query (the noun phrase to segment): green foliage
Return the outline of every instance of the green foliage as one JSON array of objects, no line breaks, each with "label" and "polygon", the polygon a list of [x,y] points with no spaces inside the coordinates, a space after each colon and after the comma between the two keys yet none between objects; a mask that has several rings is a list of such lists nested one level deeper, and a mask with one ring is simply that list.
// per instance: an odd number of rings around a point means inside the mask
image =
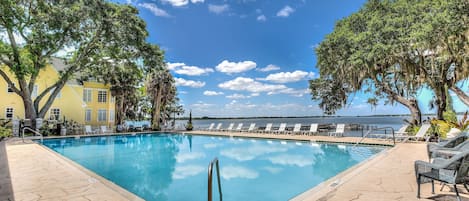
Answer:
[{"label": "green foliage", "polygon": [[7,127],[0,126],[0,139],[5,137],[9,137],[12,136],[12,132],[11,129],[5,128]]},{"label": "green foliage", "polygon": [[[467,51],[469,23],[467,12],[469,2],[465,0],[454,0],[450,1],[442,0],[425,1],[413,0],[369,0],[360,11],[338,21],[332,33],[328,34],[316,49],[317,58],[317,66],[320,71],[320,78],[309,82],[313,100],[321,100],[320,105],[327,115],[347,105],[349,95],[363,90],[373,93],[374,98],[386,99],[388,104],[397,102],[409,108],[414,117],[419,118],[420,112],[415,98],[419,89],[427,87],[435,91],[439,118],[446,106],[444,91],[453,86],[460,81],[468,79],[469,74],[468,65],[469,51]],[[338,93],[337,99],[329,97]]]},{"label": "green foliage", "polygon": [[[25,118],[34,119],[38,117],[44,117],[56,96],[68,80],[73,78],[74,74],[92,69],[96,71],[104,71],[109,65],[103,65],[104,57],[108,57],[107,61],[113,60],[117,61],[130,60],[138,57],[146,44],[147,31],[145,22],[138,16],[138,10],[134,7],[102,0],[64,1],[33,0],[31,1],[20,0],[16,1],[1,1],[0,8],[1,17],[0,24],[0,30],[10,36],[5,40],[0,40],[0,63],[7,68],[0,68],[0,74],[8,83],[15,82],[7,77],[5,73],[7,69],[14,74],[20,86],[13,87],[13,91],[23,98],[25,104]],[[43,90],[34,100],[31,96],[32,88],[40,72],[53,56],[64,50],[69,50],[64,58],[67,67],[59,72],[60,77],[54,84]]]},{"label": "green foliage", "polygon": [[435,127],[435,131],[439,136],[443,138],[446,138],[446,134],[452,129],[450,128],[456,128],[462,131],[463,131],[469,128],[469,123],[468,112],[467,110],[460,121],[457,120],[455,113],[453,118],[452,114],[448,114],[448,119],[441,120],[435,119],[434,118],[431,122],[436,128]]}]

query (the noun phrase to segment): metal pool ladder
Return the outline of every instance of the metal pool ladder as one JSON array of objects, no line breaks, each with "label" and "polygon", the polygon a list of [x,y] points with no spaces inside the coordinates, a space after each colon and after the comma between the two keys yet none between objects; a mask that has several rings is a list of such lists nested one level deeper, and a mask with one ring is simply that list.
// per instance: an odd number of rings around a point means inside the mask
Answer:
[{"label": "metal pool ladder", "polygon": [[219,163],[218,159],[216,156],[210,163],[208,167],[208,201],[212,201],[212,172],[214,164],[216,165],[216,169],[218,185],[218,189],[219,193],[220,201],[222,201],[222,194],[220,178]]},{"label": "metal pool ladder", "polygon": [[25,130],[28,130],[34,133],[35,134],[40,136],[41,144],[43,141],[43,135],[40,133],[28,127],[24,127],[22,130],[22,140],[24,144],[24,134]]}]

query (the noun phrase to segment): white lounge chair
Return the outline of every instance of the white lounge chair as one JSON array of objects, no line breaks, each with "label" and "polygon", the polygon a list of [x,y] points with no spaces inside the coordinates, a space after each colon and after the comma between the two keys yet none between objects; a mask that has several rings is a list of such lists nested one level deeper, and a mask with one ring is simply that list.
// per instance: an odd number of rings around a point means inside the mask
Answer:
[{"label": "white lounge chair", "polygon": [[243,130],[243,132],[253,132],[255,128],[256,123],[251,123],[248,129],[249,130]]},{"label": "white lounge chair", "polygon": [[235,131],[239,132],[243,131],[240,129],[242,129],[243,123],[239,123],[235,130]]},{"label": "white lounge chair", "polygon": [[100,126],[100,133],[105,134],[106,133],[110,133],[111,131],[106,127],[108,126]]},{"label": "white lounge chair", "polygon": [[298,123],[296,124],[295,124],[293,129],[291,133],[294,134],[302,133],[301,132],[301,125],[302,124]]},{"label": "white lounge chair", "polygon": [[95,134],[96,132],[92,130],[92,129],[91,125],[85,125],[85,134]]},{"label": "white lounge chair", "polygon": [[425,139],[427,142],[429,138],[426,137],[426,134],[428,130],[431,126],[431,124],[423,124],[415,135],[402,134],[400,135],[395,135],[395,138],[398,139],[403,140],[401,141],[405,142],[411,139],[415,140],[424,139]]},{"label": "white lounge chair", "polygon": [[329,132],[328,135],[330,136],[339,137],[343,137],[345,129],[345,124],[337,124],[336,129],[336,131],[334,132]]},{"label": "white lounge chair", "polygon": [[281,123],[278,130],[273,131],[273,133],[278,134],[285,133],[286,125],[288,124],[284,123]]},{"label": "white lounge chair", "polygon": [[316,123],[314,123],[310,125],[310,127],[309,131],[307,131],[303,134],[309,135],[313,135],[318,133],[318,124]]},{"label": "white lounge chair", "polygon": [[209,131],[213,129],[215,125],[215,123],[211,123],[209,127],[206,129]]},{"label": "white lounge chair", "polygon": [[229,126],[223,131],[232,131],[234,126],[234,123],[230,123]]},{"label": "white lounge chair", "polygon": [[222,126],[222,123],[218,123],[216,128],[215,129],[215,130],[220,131]]},{"label": "white lounge chair", "polygon": [[266,133],[270,133],[271,132],[272,124],[273,123],[267,123],[265,129],[261,131],[258,132]]}]

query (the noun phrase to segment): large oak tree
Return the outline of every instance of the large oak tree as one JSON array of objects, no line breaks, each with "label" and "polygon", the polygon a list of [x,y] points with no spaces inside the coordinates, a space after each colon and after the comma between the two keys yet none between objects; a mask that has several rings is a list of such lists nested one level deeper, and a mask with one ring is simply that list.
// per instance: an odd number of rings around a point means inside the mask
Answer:
[{"label": "large oak tree", "polygon": [[[469,25],[467,21],[468,1],[458,0],[445,1],[441,0],[429,1],[407,0],[370,0],[356,13],[337,22],[333,32],[318,46],[316,50],[321,78],[309,81],[313,99],[321,100],[320,105],[329,115],[346,105],[351,94],[364,90],[375,95],[368,103],[376,104],[378,99],[385,98],[388,103],[400,103],[409,109],[412,115],[412,123],[420,125],[421,115],[416,96],[419,89],[428,88],[434,91],[436,99],[437,115],[440,120],[446,107],[446,93],[448,89],[458,90],[457,82],[463,82],[468,79],[468,41],[467,32]],[[459,97],[464,97],[459,93]]]},{"label": "large oak tree", "polygon": [[[0,42],[0,76],[12,87],[13,91],[22,98],[25,110],[25,118],[32,119],[44,117],[56,97],[67,81],[73,78],[78,72],[82,72],[88,68],[98,68],[102,57],[101,51],[112,52],[110,59],[118,60],[126,58],[145,44],[145,39],[148,34],[146,30],[144,21],[138,17],[138,9],[128,5],[121,5],[101,0],[0,0],[0,31],[2,38]],[[70,50],[65,58],[67,68],[60,72],[60,77],[54,84],[43,90],[35,98],[31,96],[36,81],[40,72],[46,65],[51,57],[65,50]],[[6,75],[7,70],[14,74],[13,78]],[[15,78],[18,85],[14,86]]]}]

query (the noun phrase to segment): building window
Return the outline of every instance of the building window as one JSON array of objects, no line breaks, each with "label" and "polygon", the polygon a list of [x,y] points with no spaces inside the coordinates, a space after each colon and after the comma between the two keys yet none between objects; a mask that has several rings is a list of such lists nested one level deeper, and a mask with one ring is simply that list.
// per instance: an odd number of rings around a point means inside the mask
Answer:
[{"label": "building window", "polygon": [[84,89],[83,92],[83,101],[86,102],[91,102],[92,100],[92,90],[90,89]]},{"label": "building window", "polygon": [[38,85],[34,85],[32,93],[31,92],[31,97],[37,97],[38,93]]},{"label": "building window", "polygon": [[109,113],[109,120],[110,122],[114,122],[115,116],[115,111],[114,110],[110,110]]},{"label": "building window", "polygon": [[92,117],[92,110],[90,109],[86,109],[85,112],[85,120],[86,122],[90,122]]},{"label": "building window", "polygon": [[5,117],[7,119],[13,119],[14,113],[14,109],[12,108],[6,108]]},{"label": "building window", "polygon": [[107,111],[104,109],[99,109],[98,112],[98,122],[105,122],[107,119]]},{"label": "building window", "polygon": [[14,91],[13,92],[13,87],[11,87],[16,85],[12,84],[14,85],[8,84],[7,91],[9,93],[13,93]]},{"label": "building window", "polygon": [[59,120],[60,116],[60,109],[58,108],[53,108],[50,110],[50,114],[49,118],[52,120]]},{"label": "building window", "polygon": [[99,91],[98,92],[98,102],[101,103],[106,103],[107,101],[107,91],[101,90]]}]

